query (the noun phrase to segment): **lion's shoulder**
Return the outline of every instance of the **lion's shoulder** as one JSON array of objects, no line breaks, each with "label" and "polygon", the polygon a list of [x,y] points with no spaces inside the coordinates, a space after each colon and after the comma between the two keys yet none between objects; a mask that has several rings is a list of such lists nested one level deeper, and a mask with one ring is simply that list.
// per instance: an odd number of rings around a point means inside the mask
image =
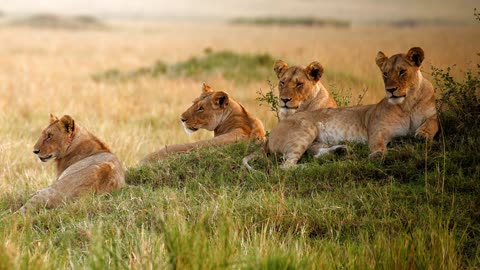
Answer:
[{"label": "lion's shoulder", "polygon": [[79,160],[72,164],[63,171],[59,178],[66,177],[64,176],[73,174],[89,168],[94,168],[94,166],[98,166],[105,163],[112,167],[112,169],[119,168],[121,169],[118,159],[113,153],[109,152],[99,152],[92,155]]}]

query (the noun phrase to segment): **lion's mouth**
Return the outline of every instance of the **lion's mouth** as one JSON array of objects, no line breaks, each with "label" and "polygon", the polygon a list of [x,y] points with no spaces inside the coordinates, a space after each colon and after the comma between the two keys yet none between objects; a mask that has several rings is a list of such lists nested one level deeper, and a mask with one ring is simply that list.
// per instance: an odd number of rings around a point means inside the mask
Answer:
[{"label": "lion's mouth", "polygon": [[45,157],[39,157],[39,158],[42,162],[46,162],[47,161],[53,157],[52,153],[51,155],[49,155]]},{"label": "lion's mouth", "polygon": [[190,135],[192,133],[198,130],[198,128],[192,127],[188,127],[186,123],[183,121],[182,120],[182,124],[186,133]]},{"label": "lion's mouth", "polygon": [[388,98],[388,102],[391,104],[398,105],[398,104],[402,104],[404,102],[406,95],[400,95],[402,96],[393,95],[393,94]]},{"label": "lion's mouth", "polygon": [[199,129],[197,128],[189,128],[191,127],[184,126],[184,128],[185,132],[189,135],[193,133]]},{"label": "lion's mouth", "polygon": [[282,108],[280,109],[288,109],[286,110],[298,109],[298,106],[289,106],[285,105],[280,107]]}]

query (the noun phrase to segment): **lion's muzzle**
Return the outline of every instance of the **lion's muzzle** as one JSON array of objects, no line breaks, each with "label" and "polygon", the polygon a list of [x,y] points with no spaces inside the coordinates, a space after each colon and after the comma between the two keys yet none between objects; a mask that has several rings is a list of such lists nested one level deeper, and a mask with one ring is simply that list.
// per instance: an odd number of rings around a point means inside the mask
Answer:
[{"label": "lion's muzzle", "polygon": [[39,156],[39,158],[42,162],[46,162],[54,156],[51,154],[50,155],[43,157]]}]

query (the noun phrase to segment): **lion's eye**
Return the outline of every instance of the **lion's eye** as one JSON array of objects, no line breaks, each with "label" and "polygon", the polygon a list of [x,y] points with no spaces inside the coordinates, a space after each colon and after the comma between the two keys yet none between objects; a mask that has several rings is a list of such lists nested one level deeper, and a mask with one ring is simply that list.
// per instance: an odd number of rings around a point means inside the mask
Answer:
[{"label": "lion's eye", "polygon": [[48,133],[46,139],[46,140],[50,140],[51,139],[53,135],[50,133]]},{"label": "lion's eye", "polygon": [[406,72],[406,70],[402,69],[399,71],[399,76],[404,76]]},{"label": "lion's eye", "polygon": [[387,72],[383,72],[383,77],[386,78],[388,77],[388,73]]},{"label": "lion's eye", "polygon": [[303,85],[303,83],[299,82],[296,84],[296,88],[301,88]]},{"label": "lion's eye", "polygon": [[197,109],[197,113],[198,111],[199,113],[204,111],[204,108],[202,107],[200,107]]},{"label": "lion's eye", "polygon": [[283,87],[285,83],[284,81],[281,81],[280,80],[279,85]]}]

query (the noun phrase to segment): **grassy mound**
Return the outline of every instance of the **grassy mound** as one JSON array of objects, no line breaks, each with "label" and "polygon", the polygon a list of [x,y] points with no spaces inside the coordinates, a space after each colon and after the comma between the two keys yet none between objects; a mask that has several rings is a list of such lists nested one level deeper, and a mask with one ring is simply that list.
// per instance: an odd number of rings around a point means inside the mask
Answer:
[{"label": "grassy mound", "polygon": [[[267,253],[273,253],[262,258],[246,256],[252,268],[273,264],[280,259],[279,265],[290,264],[301,268],[336,267],[426,268],[431,266],[453,268],[479,265],[477,244],[480,239],[480,181],[480,154],[478,150],[479,136],[470,137],[477,132],[464,134],[469,140],[443,145],[440,139],[428,145],[411,138],[394,141],[382,164],[368,160],[368,147],[360,144],[351,144],[347,155],[343,157],[329,156],[320,160],[305,156],[300,162],[306,167],[283,172],[278,167],[280,160],[273,156],[252,162],[258,173],[249,173],[242,165],[241,158],[259,146],[252,144],[237,144],[221,148],[208,148],[190,154],[178,155],[157,164],[129,169],[126,180],[132,185],[147,186],[155,190],[169,189],[180,190],[197,203],[196,208],[185,204],[186,210],[192,219],[184,216],[188,234],[199,232],[207,239],[215,238],[208,245],[218,243],[217,234],[224,233],[230,244],[227,248],[236,250],[243,240],[258,237],[265,233],[269,235]],[[338,259],[327,262],[323,261],[338,252],[346,261]],[[183,236],[184,231],[178,231],[179,241],[188,241],[188,236]],[[293,251],[300,241],[303,257]],[[187,257],[188,252],[179,248],[180,256]],[[274,246],[283,243],[281,252]]]},{"label": "grassy mound", "polygon": [[[348,153],[345,157],[328,156],[319,160],[306,156],[300,161],[305,167],[283,172],[278,168],[279,158],[271,156],[258,159],[252,163],[259,172],[251,173],[244,169],[240,159],[260,146],[253,144],[237,144],[221,148],[207,148],[188,154],[178,155],[153,165],[129,169],[126,180],[132,185],[148,186],[154,190],[165,189],[181,190],[199,205],[192,207],[185,203],[187,215],[181,221],[187,224],[185,228],[174,231],[174,262],[192,266],[197,262],[187,256],[205,244],[202,240],[187,240],[196,232],[208,242],[207,247],[221,253],[227,266],[233,262],[228,252],[237,253],[242,241],[266,237],[264,256],[244,255],[240,265],[249,268],[275,268],[281,266],[295,268],[347,267],[364,268],[450,268],[479,267],[480,215],[480,125],[480,73],[467,72],[463,81],[455,81],[446,70],[434,69],[433,76],[438,86],[443,90],[439,99],[439,107],[442,129],[435,142],[427,143],[408,137],[393,142],[384,160],[379,164],[368,159],[368,147],[361,144],[350,144]],[[226,251],[217,250],[216,246],[223,240],[227,242]],[[215,267],[220,264],[205,264]]]},{"label": "grassy mound", "polygon": [[107,71],[92,75],[92,79],[98,82],[103,81],[108,81],[112,82],[136,79],[144,77],[156,77],[162,75],[203,78],[208,77],[209,74],[218,73],[222,74],[226,79],[234,81],[238,83],[245,83],[253,81],[265,80],[265,78],[271,77],[273,64],[275,60],[270,54],[244,54],[226,51],[213,52],[207,49],[202,57],[193,57],[182,62],[170,65],[160,61],[158,61],[151,66],[143,67],[130,71],[121,71],[118,69],[112,69]]}]

